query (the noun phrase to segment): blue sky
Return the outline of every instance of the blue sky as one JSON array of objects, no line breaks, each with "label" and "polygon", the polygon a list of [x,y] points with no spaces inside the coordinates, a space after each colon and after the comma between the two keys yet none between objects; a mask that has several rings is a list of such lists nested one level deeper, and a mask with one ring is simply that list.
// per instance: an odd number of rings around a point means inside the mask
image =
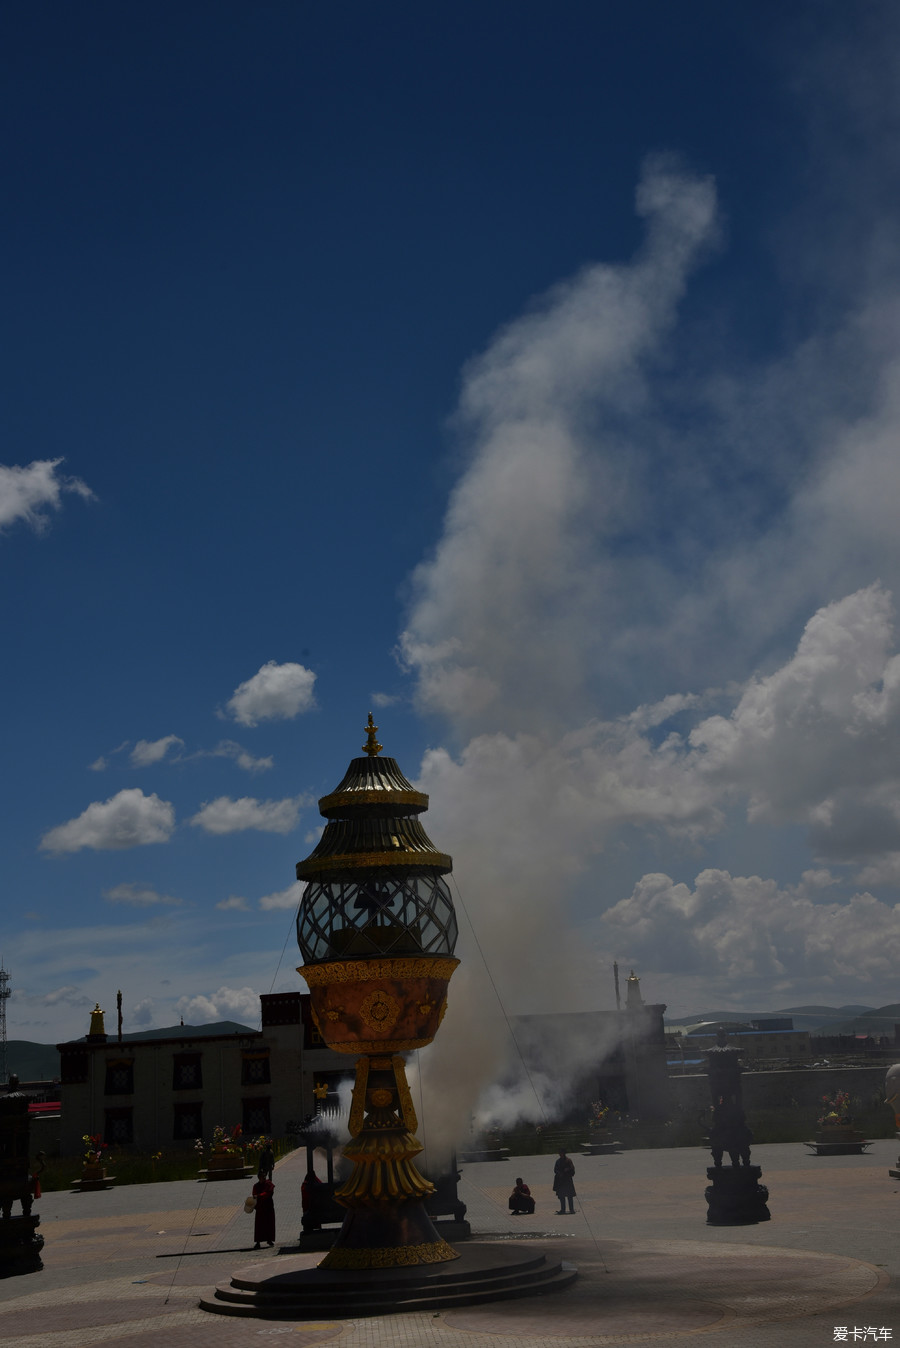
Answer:
[{"label": "blue sky", "polygon": [[612,958],[640,969],[645,993],[671,1010],[897,1000],[900,677],[895,631],[900,360],[896,145],[898,17],[891,5],[470,3],[66,5],[52,2],[3,8],[4,384],[0,506],[5,771],[2,958],[12,977],[9,1035],[46,1041],[83,1034],[89,1007],[123,989],[126,1028],[254,1016],[257,993],[296,985],[292,869],[317,838],[316,799],[340,780],[372,708],[386,749],[431,793],[430,836],[454,857],[464,914],[461,952],[476,983],[483,951],[509,1012],[610,1006]]}]

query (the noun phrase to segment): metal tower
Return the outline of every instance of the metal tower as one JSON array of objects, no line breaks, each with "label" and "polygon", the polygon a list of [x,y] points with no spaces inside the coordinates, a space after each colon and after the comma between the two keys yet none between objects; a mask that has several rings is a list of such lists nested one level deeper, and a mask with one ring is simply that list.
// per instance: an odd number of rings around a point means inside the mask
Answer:
[{"label": "metal tower", "polygon": [[0,966],[0,1083],[5,1084],[8,1080],[6,1009],[6,1003],[11,994],[9,986],[9,973]]}]

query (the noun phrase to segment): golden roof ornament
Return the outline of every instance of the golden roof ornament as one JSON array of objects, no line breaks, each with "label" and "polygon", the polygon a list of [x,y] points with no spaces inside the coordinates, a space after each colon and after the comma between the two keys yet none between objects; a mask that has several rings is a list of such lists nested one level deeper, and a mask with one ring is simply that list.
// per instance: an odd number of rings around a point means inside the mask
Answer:
[{"label": "golden roof ornament", "polygon": [[370,756],[375,756],[379,754],[383,747],[376,739],[378,728],[374,723],[372,713],[369,711],[366,729],[367,737],[366,743],[362,746],[366,754]]},{"label": "golden roof ornament", "polygon": [[640,990],[640,981],[632,967],[632,969],[626,983],[626,1009],[638,1009],[644,1005],[642,996]]}]

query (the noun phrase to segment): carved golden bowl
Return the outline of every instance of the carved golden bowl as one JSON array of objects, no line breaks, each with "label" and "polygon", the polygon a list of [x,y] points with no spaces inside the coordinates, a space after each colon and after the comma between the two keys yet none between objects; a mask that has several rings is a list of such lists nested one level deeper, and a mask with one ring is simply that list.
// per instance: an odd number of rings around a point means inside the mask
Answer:
[{"label": "carved golden bowl", "polygon": [[393,1053],[424,1047],[432,1041],[446,1009],[448,982],[459,961],[451,957],[418,956],[330,961],[302,966],[298,971],[310,986],[311,1010],[316,1027],[330,1049],[344,1053]]}]

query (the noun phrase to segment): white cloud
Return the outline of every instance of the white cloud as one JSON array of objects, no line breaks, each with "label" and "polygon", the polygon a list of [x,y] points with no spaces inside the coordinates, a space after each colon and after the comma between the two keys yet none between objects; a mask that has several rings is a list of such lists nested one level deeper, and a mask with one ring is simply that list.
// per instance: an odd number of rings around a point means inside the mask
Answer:
[{"label": "white cloud", "polygon": [[297,909],[306,887],[306,883],[297,881],[284,890],[272,893],[259,899],[259,908],[264,911]]},{"label": "white cloud", "polygon": [[225,911],[249,911],[249,905],[246,899],[240,896],[233,895],[216,903],[216,908]]},{"label": "white cloud", "polygon": [[230,758],[242,769],[251,773],[257,773],[271,769],[274,765],[274,760],[271,756],[261,757],[254,756],[236,742],[229,740],[221,740],[214,749],[208,752],[209,756]]},{"label": "white cloud", "polygon": [[161,894],[151,887],[127,882],[117,885],[104,891],[103,896],[110,903],[120,903],[136,907],[146,907],[159,905],[168,906],[178,906],[182,905],[182,900],[173,896]]},{"label": "white cloud", "polygon": [[400,695],[392,695],[380,692],[375,692],[370,695],[370,699],[373,705],[379,708],[389,707],[397,704],[402,700]]},{"label": "white cloud", "polygon": [[56,471],[64,459],[38,460],[26,466],[0,466],[0,530],[19,520],[27,522],[37,532],[44,531],[48,522],[47,511],[61,509],[61,497],[63,493],[73,493],[86,500],[94,499],[94,494],[79,478],[62,476]]},{"label": "white cloud", "polygon": [[41,840],[40,849],[56,853],[74,852],[86,847],[98,850],[119,850],[141,845],[167,842],[175,826],[175,816],[172,804],[161,799],[154,793],[146,797],[140,788],[124,789],[105,802],[93,802],[77,818],[49,830]]},{"label": "white cloud", "polygon": [[110,765],[110,761],[112,757],[124,751],[128,746],[131,741],[125,740],[107,754],[99,756],[96,760],[89,765],[89,770],[94,771],[105,771]]},{"label": "white cloud", "polygon": [[30,1001],[41,1006],[52,1007],[62,1005],[70,1006],[74,1008],[81,1008],[92,1004],[91,1000],[75,985],[65,985],[45,994],[34,997],[25,997]]},{"label": "white cloud", "polygon": [[227,712],[240,724],[253,728],[261,720],[290,719],[315,707],[314,691],[315,673],[297,663],[280,664],[269,660],[257,673],[238,687],[226,705]]},{"label": "white cloud", "polygon": [[150,1028],[154,1019],[154,1003],[152,998],[147,997],[140,1000],[132,1009],[129,1018],[131,1025],[141,1028]]},{"label": "white cloud", "polygon": [[776,987],[793,990],[889,984],[900,961],[900,907],[883,903],[868,893],[856,893],[849,902],[827,902],[822,896],[832,877],[809,871],[799,886],[784,888],[758,876],[740,877],[723,870],[709,869],[697,875],[693,888],[662,874],[644,874],[629,897],[610,908],[595,925],[604,949],[617,949],[626,962],[639,964],[643,969],[702,974],[708,981],[708,993],[739,989],[742,996],[769,996]]},{"label": "white cloud", "polygon": [[182,996],[176,1003],[176,1011],[183,1017],[186,1024],[196,1024],[212,1023],[222,1020],[236,1020],[252,1027],[259,1023],[260,1011],[259,993],[249,986],[237,989],[224,986],[207,995],[203,994]]},{"label": "white cloud", "polygon": [[198,813],[189,820],[191,824],[202,828],[208,833],[223,835],[251,829],[282,834],[290,833],[297,825],[300,810],[310,803],[309,797],[299,794],[297,797],[262,801],[249,797],[234,799],[224,796],[204,804]]},{"label": "white cloud", "polygon": [[777,823],[796,820],[808,824],[815,850],[839,859],[857,859],[900,849],[900,655],[895,655],[892,596],[875,584],[819,609],[807,624],[794,655],[769,677],[750,679],[730,717],[716,716],[703,721],[688,735],[689,757],[708,786],[738,790],[747,798],[749,819]]},{"label": "white cloud", "polygon": [[139,740],[131,751],[130,758],[133,767],[145,767],[159,762],[166,758],[170,749],[177,747],[184,748],[184,742],[178,735],[170,734],[155,741]]}]

